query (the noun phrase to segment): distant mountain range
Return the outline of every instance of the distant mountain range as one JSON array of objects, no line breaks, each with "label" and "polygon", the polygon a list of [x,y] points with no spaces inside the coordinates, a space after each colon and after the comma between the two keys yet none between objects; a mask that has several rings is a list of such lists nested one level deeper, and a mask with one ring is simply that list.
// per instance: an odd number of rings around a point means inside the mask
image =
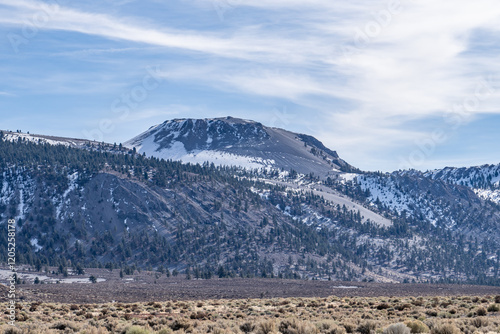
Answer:
[{"label": "distant mountain range", "polygon": [[[499,285],[500,247],[500,164],[465,168],[448,168],[425,172],[410,170],[387,173],[364,172],[349,164],[314,137],[265,126],[257,122],[227,117],[211,119],[175,119],[155,126],[121,145],[101,143],[84,140],[4,131],[0,133],[0,216],[2,223],[12,217],[18,221],[19,261],[39,267],[50,264],[65,268],[79,263],[84,266],[105,266],[130,272],[135,267],[188,271],[199,278],[241,276],[385,281],[390,282],[423,281],[467,282]],[[5,236],[0,236],[0,245],[6,243]]]}]

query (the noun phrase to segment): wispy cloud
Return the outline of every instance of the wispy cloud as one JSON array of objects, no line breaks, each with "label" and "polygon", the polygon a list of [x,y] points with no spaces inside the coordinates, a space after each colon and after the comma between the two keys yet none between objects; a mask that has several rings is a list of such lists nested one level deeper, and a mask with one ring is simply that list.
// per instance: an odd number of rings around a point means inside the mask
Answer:
[{"label": "wispy cloud", "polygon": [[[289,57],[286,51],[296,45],[296,41],[279,38],[266,38],[254,31],[242,30],[227,37],[221,37],[216,34],[204,33],[193,31],[179,31],[174,29],[164,28],[160,29],[151,25],[145,20],[141,21],[135,18],[118,18],[107,15],[79,11],[63,7],[54,8],[49,19],[37,29],[63,30],[100,36],[112,39],[117,39],[196,52],[201,52],[230,58],[253,59],[270,59],[281,60]],[[41,11],[43,7],[41,2],[33,1],[20,1],[2,0],[0,3],[11,7],[0,12],[0,23],[21,26],[25,24],[37,13]]]},{"label": "wispy cloud", "polygon": [[3,91],[0,91],[0,96],[12,97],[16,96],[15,94]]}]

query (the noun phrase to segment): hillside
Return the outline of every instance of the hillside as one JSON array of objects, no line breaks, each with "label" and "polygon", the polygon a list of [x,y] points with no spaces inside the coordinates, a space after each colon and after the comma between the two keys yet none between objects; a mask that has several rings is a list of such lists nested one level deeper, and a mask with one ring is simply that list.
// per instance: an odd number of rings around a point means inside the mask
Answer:
[{"label": "hillside", "polygon": [[[207,164],[197,165],[146,157],[137,147],[135,151],[119,145],[89,143],[79,146],[40,141],[11,133],[0,139],[0,215],[2,224],[14,216],[18,227],[18,261],[41,269],[46,266],[56,266],[63,273],[71,268],[94,267],[121,268],[126,275],[138,268],[187,272],[198,278],[223,277],[271,277],[346,280],[365,280],[382,282],[431,281],[464,281],[476,283],[497,284],[500,253],[498,249],[499,231],[498,206],[483,199],[467,186],[433,178],[423,173],[410,171],[388,174],[360,172],[350,167],[351,173],[337,171],[325,179],[309,174],[297,173],[290,165],[285,168],[244,169]],[[5,236],[0,236],[0,244],[6,245]],[[316,141],[308,139],[308,148]],[[5,254],[0,256],[0,261],[5,262]]]},{"label": "hillside", "polygon": [[480,197],[484,199],[500,205],[500,164],[496,165],[487,165],[471,167],[454,168],[448,167],[443,169],[426,172],[425,175],[433,179],[443,180],[448,183],[456,184],[466,186],[472,189]]},{"label": "hillside", "polygon": [[[102,150],[93,151],[77,149],[61,145],[36,144],[29,141],[0,141],[1,173],[0,211],[3,223],[13,216],[18,224],[18,261],[41,267],[48,265],[67,267],[79,263],[83,266],[142,267],[167,267],[183,271],[188,265],[208,276],[244,275],[249,276],[286,275],[294,278],[314,273],[320,269],[302,267],[295,270],[286,269],[284,264],[291,255],[294,261],[305,262],[331,254],[354,258],[354,251],[342,250],[349,239],[329,240],[329,234],[290,218],[278,209],[273,201],[261,196],[260,192],[266,192],[277,200],[284,195],[261,183],[235,179],[227,169],[185,165],[175,162],[148,159],[130,152],[112,153]],[[351,275],[345,260],[338,260],[338,265],[346,268],[339,276]],[[0,242],[5,245],[7,239],[2,235]]]}]

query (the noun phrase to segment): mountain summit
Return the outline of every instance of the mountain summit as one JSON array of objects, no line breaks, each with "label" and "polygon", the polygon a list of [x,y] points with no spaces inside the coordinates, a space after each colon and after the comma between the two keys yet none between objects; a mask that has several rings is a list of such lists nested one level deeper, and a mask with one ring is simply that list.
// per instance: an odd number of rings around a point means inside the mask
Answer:
[{"label": "mountain summit", "polygon": [[207,161],[216,165],[238,166],[246,168],[262,168],[269,167],[295,171],[305,174],[313,173],[318,176],[323,177],[343,171],[350,171],[355,169],[340,158],[336,152],[329,149],[314,137],[296,133],[277,128],[267,127],[258,122],[230,117],[206,119],[173,119],[152,127],[145,132],[126,142],[125,147],[134,148],[140,153],[144,153],[148,156],[201,164]]}]

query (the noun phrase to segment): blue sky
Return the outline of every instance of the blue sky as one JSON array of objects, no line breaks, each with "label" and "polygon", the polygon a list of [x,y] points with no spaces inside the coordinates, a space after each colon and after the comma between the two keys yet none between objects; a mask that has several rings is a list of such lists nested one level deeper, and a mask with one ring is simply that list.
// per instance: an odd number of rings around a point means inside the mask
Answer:
[{"label": "blue sky", "polygon": [[385,1],[351,0],[334,1],[326,0],[195,0],[185,1],[133,0],[67,1],[0,0],[0,128],[122,143],[153,125],[172,118],[233,116],[260,121],[265,124],[314,135],[352,164],[363,169],[388,171],[403,168],[429,169],[447,166],[465,166],[500,162],[500,60],[499,53],[500,7],[495,0],[464,1],[394,0]]}]

